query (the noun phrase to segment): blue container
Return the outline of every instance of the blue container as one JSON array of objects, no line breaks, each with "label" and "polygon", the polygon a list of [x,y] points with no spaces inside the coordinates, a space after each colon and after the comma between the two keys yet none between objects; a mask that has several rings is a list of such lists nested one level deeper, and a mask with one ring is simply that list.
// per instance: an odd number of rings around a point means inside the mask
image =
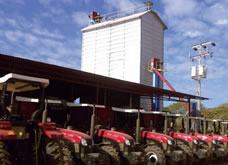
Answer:
[{"label": "blue container", "polygon": [[197,114],[197,103],[193,103],[192,105],[191,103],[191,108],[193,112],[192,113],[195,117]]}]

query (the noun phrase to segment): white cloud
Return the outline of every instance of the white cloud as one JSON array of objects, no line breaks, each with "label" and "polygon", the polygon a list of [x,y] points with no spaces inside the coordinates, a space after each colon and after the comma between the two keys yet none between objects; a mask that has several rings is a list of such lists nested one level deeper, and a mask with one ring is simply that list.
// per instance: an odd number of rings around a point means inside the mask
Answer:
[{"label": "white cloud", "polygon": [[228,21],[228,12],[227,7],[228,9],[228,3],[220,3],[218,2],[216,3],[211,6],[207,7],[207,10],[203,11],[201,15],[202,15],[203,19],[204,19],[213,24],[219,24],[219,25],[225,21],[225,24],[227,19]]},{"label": "white cloud", "polygon": [[39,1],[42,5],[47,6],[51,3],[52,0],[39,0]]},{"label": "white cloud", "polygon": [[17,27],[18,25],[16,20],[15,19],[7,18],[6,17],[6,21],[12,26]]},{"label": "white cloud", "polygon": [[35,27],[37,28],[32,29],[32,31],[34,34],[47,37],[59,39],[63,39],[64,37],[61,33],[53,31],[53,32],[48,31],[47,29],[43,28]]},{"label": "white cloud", "polygon": [[0,26],[2,26],[5,22],[5,20],[1,18],[0,19]]},{"label": "white cloud", "polygon": [[4,4],[5,2],[5,4],[14,3],[23,5],[24,4],[24,0],[6,0],[8,1],[4,0],[0,0],[0,4]]},{"label": "white cloud", "polygon": [[89,3],[91,1],[89,0],[82,0],[86,3]]},{"label": "white cloud", "polygon": [[54,15],[59,15],[64,13],[64,10],[60,8],[55,7],[51,7],[50,10],[50,12]]},{"label": "white cloud", "polygon": [[112,10],[120,10],[128,8],[136,5],[140,3],[136,0],[104,0],[104,9],[109,10],[109,11]]},{"label": "white cloud", "polygon": [[28,33],[24,35],[25,43],[29,46],[33,46],[37,43],[39,39],[35,36],[31,34]]},{"label": "white cloud", "polygon": [[15,30],[17,31],[5,31],[5,37],[10,41],[15,42],[19,40],[23,37],[23,33],[21,31]]},{"label": "white cloud", "polygon": [[164,4],[165,14],[166,16],[171,17],[181,17],[185,16],[194,15],[194,14],[197,10],[197,7],[199,4],[200,3],[194,0],[171,0],[173,1],[167,0],[162,0],[163,4]]},{"label": "white cloud", "polygon": [[202,36],[202,33],[198,31],[189,31],[184,33],[185,36],[193,38],[196,37]]},{"label": "white cloud", "polygon": [[[47,7],[48,5],[49,7],[52,2],[53,4],[57,2],[54,0],[39,0],[39,3],[46,7]],[[77,1],[72,0],[58,0],[58,2],[61,2],[65,4],[72,4],[72,3]]]},{"label": "white cloud", "polygon": [[88,15],[88,13],[84,12],[74,12],[72,15],[73,22],[79,25],[80,26],[84,26],[88,25],[89,20]]},{"label": "white cloud", "polygon": [[63,3],[73,4],[72,3],[76,1],[70,0],[62,0]]},{"label": "white cloud", "polygon": [[216,24],[219,25],[224,25],[228,24],[228,19],[220,19],[216,21]]}]

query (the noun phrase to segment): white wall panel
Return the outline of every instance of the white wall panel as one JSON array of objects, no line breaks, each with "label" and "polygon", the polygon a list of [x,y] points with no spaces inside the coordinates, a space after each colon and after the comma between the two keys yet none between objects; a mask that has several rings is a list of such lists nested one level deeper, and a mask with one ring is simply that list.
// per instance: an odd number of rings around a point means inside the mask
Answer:
[{"label": "white wall panel", "polygon": [[[152,86],[152,73],[148,72],[148,64],[151,60],[153,56],[154,57],[161,59],[162,62],[163,60],[163,42],[164,37],[163,28],[161,24],[155,16],[151,14],[147,14],[142,17],[142,35],[141,42],[142,46],[141,63],[141,67],[140,71],[141,75],[140,79],[140,83],[147,85]],[[150,100],[141,98],[141,106],[146,109],[150,109],[151,107],[151,102]]]},{"label": "white wall panel", "polygon": [[[109,25],[101,26],[98,28],[91,29],[83,32],[82,49],[82,62],[81,66],[82,70],[86,71],[111,77],[148,85],[152,86],[152,74],[148,70],[148,64],[152,57],[159,57],[163,62],[163,28],[158,19],[151,13],[146,14],[141,16],[130,20],[126,20],[120,23],[110,23]],[[150,109],[151,107],[151,101],[149,100],[141,99],[141,104],[143,108]]]}]

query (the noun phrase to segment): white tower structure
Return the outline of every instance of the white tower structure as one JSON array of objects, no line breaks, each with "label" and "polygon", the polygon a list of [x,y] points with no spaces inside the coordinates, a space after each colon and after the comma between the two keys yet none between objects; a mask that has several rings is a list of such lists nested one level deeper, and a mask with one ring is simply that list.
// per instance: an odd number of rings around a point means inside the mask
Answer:
[{"label": "white tower structure", "polygon": [[[106,20],[89,26],[82,29],[82,47],[81,70],[93,73],[110,77],[142,84],[152,86],[153,81],[152,78],[152,74],[148,70],[148,65],[153,57],[159,58],[163,63],[164,49],[164,31],[167,27],[155,11],[148,9],[137,13],[133,13],[126,16],[118,17],[110,20]],[[140,106],[147,109],[151,109],[151,101],[147,99],[141,99]]]}]

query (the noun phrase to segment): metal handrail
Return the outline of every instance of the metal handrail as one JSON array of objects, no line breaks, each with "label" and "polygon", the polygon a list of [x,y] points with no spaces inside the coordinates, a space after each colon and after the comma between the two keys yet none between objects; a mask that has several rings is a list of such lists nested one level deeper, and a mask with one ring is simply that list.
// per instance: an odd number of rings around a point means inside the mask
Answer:
[{"label": "metal handrail", "polygon": [[138,13],[145,11],[149,10],[148,9],[148,5],[147,7],[145,4],[140,4],[133,6],[125,9],[109,13],[101,15],[97,15],[99,16],[94,17],[94,20],[99,20],[96,22],[103,22],[111,20],[116,19],[127,16]]}]

